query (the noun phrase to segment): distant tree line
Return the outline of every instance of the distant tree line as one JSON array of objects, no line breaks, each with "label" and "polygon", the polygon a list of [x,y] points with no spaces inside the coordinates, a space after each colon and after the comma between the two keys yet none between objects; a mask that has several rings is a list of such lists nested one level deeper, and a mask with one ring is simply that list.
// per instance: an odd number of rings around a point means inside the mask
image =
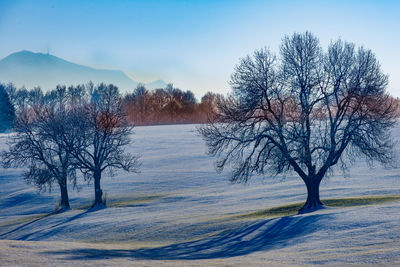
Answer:
[{"label": "distant tree line", "polygon": [[[184,91],[169,84],[165,88],[161,88],[153,90],[146,89],[144,85],[139,84],[133,91],[122,96],[122,108],[126,115],[127,122],[133,125],[160,125],[165,124],[206,123],[217,111],[217,102],[223,99],[223,95],[208,92],[198,101],[190,90]],[[0,83],[0,101],[7,103],[0,106],[8,111],[1,114],[8,114],[8,119],[4,118],[0,118],[5,125],[4,128],[11,128],[15,115],[27,108],[51,102],[57,97],[55,90],[44,92],[39,86],[29,90],[23,87],[18,89],[12,84],[4,85]],[[69,98],[74,101],[87,97],[87,94],[91,94],[91,90],[96,86],[90,82],[86,85],[80,85],[67,87],[59,85],[57,88],[64,88]]]},{"label": "distant tree line", "polygon": [[205,123],[211,115],[216,112],[216,101],[223,96],[209,92],[204,95],[199,104],[192,91],[183,91],[177,88],[174,88],[172,84],[168,84],[166,88],[162,88],[151,91],[147,90],[144,85],[138,85],[136,89],[131,93],[127,94],[124,98],[123,105],[129,122],[135,125],[179,124],[186,123]]}]

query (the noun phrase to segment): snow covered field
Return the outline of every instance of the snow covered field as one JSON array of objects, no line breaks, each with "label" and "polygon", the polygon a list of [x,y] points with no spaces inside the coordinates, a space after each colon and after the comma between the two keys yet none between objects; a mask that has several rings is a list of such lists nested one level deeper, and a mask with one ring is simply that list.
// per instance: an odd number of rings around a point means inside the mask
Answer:
[{"label": "snow covered field", "polygon": [[[141,154],[141,174],[119,173],[114,177],[103,176],[102,187],[107,196],[109,208],[90,212],[86,208],[93,199],[93,186],[80,181],[78,191],[69,188],[72,210],[61,214],[51,214],[55,209],[59,193],[56,186],[53,192],[40,194],[22,179],[23,169],[0,169],[0,265],[30,264],[45,265],[65,264],[70,265],[94,264],[127,265],[135,263],[141,265],[197,265],[208,264],[217,265],[246,264],[259,265],[268,263],[272,265],[311,264],[354,265],[400,265],[400,202],[349,208],[330,208],[315,213],[277,218],[232,219],[232,215],[245,213],[306,200],[306,187],[295,174],[284,177],[255,177],[246,185],[228,183],[229,170],[219,174],[213,169],[213,159],[205,154],[206,148],[194,125],[135,127],[134,143],[128,148],[130,152]],[[321,199],[373,195],[400,195],[400,168],[385,169],[379,166],[368,167],[360,158],[344,175],[340,170],[321,183]],[[400,126],[394,130],[395,139],[400,140]],[[0,135],[1,147],[5,147],[6,135]]]}]

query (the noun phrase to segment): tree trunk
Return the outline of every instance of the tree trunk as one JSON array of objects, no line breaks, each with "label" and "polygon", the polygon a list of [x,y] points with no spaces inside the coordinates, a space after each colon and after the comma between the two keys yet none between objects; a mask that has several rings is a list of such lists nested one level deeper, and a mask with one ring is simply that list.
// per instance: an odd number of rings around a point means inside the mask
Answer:
[{"label": "tree trunk", "polygon": [[323,208],[324,206],[320,200],[319,189],[320,184],[321,180],[316,177],[314,177],[305,182],[307,189],[307,198],[306,202],[303,207],[299,210],[299,213],[305,213],[314,211]]},{"label": "tree trunk", "polygon": [[95,171],[94,174],[94,181],[95,197],[95,201],[93,205],[93,207],[96,206],[104,206],[104,204],[102,200],[102,197],[103,193],[100,186],[101,174],[101,172],[99,171]]},{"label": "tree trunk", "polygon": [[61,204],[60,202],[61,210],[71,209],[70,208],[69,199],[67,187],[67,180],[68,179],[64,178],[59,183],[61,195]]}]

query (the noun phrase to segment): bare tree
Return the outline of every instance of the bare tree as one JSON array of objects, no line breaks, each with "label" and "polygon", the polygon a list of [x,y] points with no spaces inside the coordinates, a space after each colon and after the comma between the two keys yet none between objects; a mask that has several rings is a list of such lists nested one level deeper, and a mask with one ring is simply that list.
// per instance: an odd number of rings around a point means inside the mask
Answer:
[{"label": "bare tree", "polygon": [[68,87],[67,92],[68,98],[71,104],[72,105],[76,105],[81,103],[84,99],[86,95],[86,89],[84,85],[81,85],[73,86],[72,85]]},{"label": "bare tree", "polygon": [[125,115],[121,108],[121,99],[116,86],[101,84],[92,90],[90,102],[84,102],[70,111],[67,123],[71,129],[64,137],[64,141],[67,149],[73,156],[76,161],[77,165],[86,178],[94,181],[95,199],[94,206],[103,206],[102,191],[100,184],[103,171],[108,170],[112,176],[114,169],[121,169],[132,172],[138,172],[138,157],[124,152],[124,147],[131,142],[132,126],[127,125]]},{"label": "bare tree", "polygon": [[28,104],[28,101],[29,93],[27,89],[23,87],[23,88],[18,89],[15,94],[14,101],[15,101],[14,104],[16,111],[17,114],[21,113]]},{"label": "bare tree", "polygon": [[63,106],[54,105],[41,105],[26,109],[20,114],[15,123],[15,134],[10,135],[8,151],[3,151],[1,155],[4,167],[18,166],[17,167],[28,165],[28,169],[24,175],[26,181],[33,184],[38,187],[40,191],[52,188],[52,184],[56,182],[60,186],[61,200],[61,211],[70,208],[67,186],[67,180],[69,179],[76,185],[76,169],[73,163],[73,159],[63,145],[63,135],[66,130],[64,118],[66,114]]},{"label": "bare tree", "polygon": [[221,171],[228,163],[233,167],[232,182],[246,182],[252,175],[279,174],[295,171],[306,184],[308,194],[306,202],[300,213],[317,209],[323,206],[320,200],[319,191],[320,182],[340,161],[343,168],[354,156],[363,155],[368,160],[375,160],[384,164],[390,163],[393,158],[390,130],[396,121],[396,106],[394,100],[384,92],[389,81],[387,75],[383,74],[374,53],[362,47],[356,49],[354,44],[339,40],[330,44],[327,52],[323,51],[317,39],[310,32],[285,37],[281,43],[279,58],[266,49],[256,50],[253,57],[248,56],[240,61],[231,77],[232,95],[218,106],[219,113],[214,121],[199,129],[207,144],[211,155],[218,157],[217,168]]}]

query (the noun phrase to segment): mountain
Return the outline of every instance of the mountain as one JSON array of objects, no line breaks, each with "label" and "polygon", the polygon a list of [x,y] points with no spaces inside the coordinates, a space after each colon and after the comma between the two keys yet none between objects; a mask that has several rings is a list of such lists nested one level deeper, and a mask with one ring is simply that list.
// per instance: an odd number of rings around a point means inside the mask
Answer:
[{"label": "mountain", "polygon": [[168,85],[162,80],[157,80],[155,81],[154,81],[150,83],[145,84],[145,86],[146,88],[151,90],[152,89],[164,88]]},{"label": "mountain", "polygon": [[[113,70],[97,69],[73,63],[49,54],[35,53],[28,51],[22,51],[11,54],[0,61],[0,81],[5,83],[12,82],[18,87],[26,86],[29,89],[38,86],[45,90],[53,89],[58,84],[68,85],[85,84],[90,81],[96,84],[102,82],[107,83],[111,83],[119,87],[122,92],[131,91],[138,85],[138,82],[131,80],[124,72],[117,70]],[[163,80],[158,80],[144,85],[149,89],[163,88],[167,85]]]}]

